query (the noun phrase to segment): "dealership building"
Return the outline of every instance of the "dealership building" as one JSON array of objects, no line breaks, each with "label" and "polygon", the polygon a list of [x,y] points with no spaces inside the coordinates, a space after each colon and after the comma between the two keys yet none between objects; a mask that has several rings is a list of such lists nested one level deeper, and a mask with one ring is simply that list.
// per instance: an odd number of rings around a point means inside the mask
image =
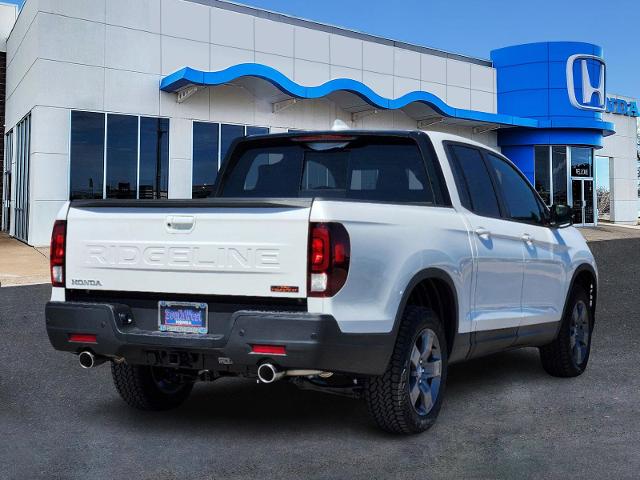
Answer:
[{"label": "dealership building", "polygon": [[270,132],[329,129],[337,119],[356,129],[416,129],[454,133],[501,150],[525,173],[547,204],[568,203],[574,207],[576,225],[594,225],[598,220],[596,185],[606,175],[610,192],[607,218],[616,223],[638,223],[637,129],[638,106],[636,100],[606,91],[606,57],[597,45],[575,42],[547,42],[510,46],[487,53],[487,60],[405,43],[218,0],[27,0],[18,15],[14,7],[0,7],[0,88],[4,88],[4,158],[2,194],[2,229],[33,246],[47,245],[55,214],[66,201],[76,199],[128,198],[132,199],[197,198],[209,196],[230,143],[239,136]]}]

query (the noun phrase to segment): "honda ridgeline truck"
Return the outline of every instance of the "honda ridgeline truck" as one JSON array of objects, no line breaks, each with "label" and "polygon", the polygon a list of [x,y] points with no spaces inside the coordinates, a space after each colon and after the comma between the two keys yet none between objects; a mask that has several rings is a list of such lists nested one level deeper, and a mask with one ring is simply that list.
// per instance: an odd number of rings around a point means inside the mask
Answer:
[{"label": "honda ridgeline truck", "polygon": [[224,163],[212,198],[185,200],[84,200],[71,202],[61,210],[53,228],[51,251],[52,298],[46,307],[46,327],[53,347],[79,355],[80,366],[90,368],[109,360],[116,389],[129,406],[161,411],[184,403],[196,381],[231,376],[252,378],[266,384],[286,378],[302,387],[363,396],[374,421],[387,432],[423,432],[435,422],[444,397],[448,365],[513,348],[538,347],[543,367],[551,376],[572,377],[584,372],[589,358],[597,294],[596,262],[580,233],[571,225],[571,208],[557,204],[549,210],[519,170],[497,151],[449,134],[417,132],[331,131],[255,136],[236,141]]}]

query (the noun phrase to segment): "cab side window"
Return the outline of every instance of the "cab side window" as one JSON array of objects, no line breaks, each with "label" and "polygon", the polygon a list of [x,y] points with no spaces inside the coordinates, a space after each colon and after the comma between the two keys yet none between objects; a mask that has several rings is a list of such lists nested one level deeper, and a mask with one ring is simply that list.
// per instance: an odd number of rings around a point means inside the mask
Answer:
[{"label": "cab side window", "polygon": [[476,148],[454,144],[450,146],[450,158],[454,173],[457,188],[460,195],[461,202],[465,208],[481,216],[500,217],[501,214],[498,201],[490,175],[480,151]]},{"label": "cab side window", "polygon": [[544,224],[546,219],[546,211],[528,182],[513,166],[503,159],[495,155],[488,153],[487,156],[501,194],[508,211],[508,218],[512,220],[531,223]]}]

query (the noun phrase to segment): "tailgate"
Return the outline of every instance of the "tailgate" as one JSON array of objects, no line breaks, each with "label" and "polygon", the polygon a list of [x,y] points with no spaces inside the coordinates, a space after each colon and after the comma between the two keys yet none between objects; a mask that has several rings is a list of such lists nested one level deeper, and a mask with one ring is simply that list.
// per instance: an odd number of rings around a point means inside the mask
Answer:
[{"label": "tailgate", "polygon": [[307,245],[311,199],[276,201],[249,201],[222,199],[208,199],[204,201],[190,200],[185,201],[157,200],[149,202],[129,201],[73,202],[68,214],[67,227],[66,288],[75,289],[271,297],[306,297]]}]

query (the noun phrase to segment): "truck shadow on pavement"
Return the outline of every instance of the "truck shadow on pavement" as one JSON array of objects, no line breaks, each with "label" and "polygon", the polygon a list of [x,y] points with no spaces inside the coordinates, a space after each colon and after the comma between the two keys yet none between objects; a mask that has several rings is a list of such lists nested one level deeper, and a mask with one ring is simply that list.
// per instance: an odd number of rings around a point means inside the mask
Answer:
[{"label": "truck shadow on pavement", "polygon": [[[235,435],[276,434],[304,429],[318,433],[340,430],[356,430],[368,432],[373,435],[385,435],[374,427],[368,416],[364,400],[342,397],[314,391],[304,391],[285,381],[269,385],[261,385],[247,379],[223,378],[211,383],[199,382],[187,402],[178,409],[168,412],[143,412],[124,407],[117,395],[110,396],[94,407],[94,413],[109,416],[110,420],[127,425],[131,428],[142,428],[160,433],[206,427],[210,431],[233,429]],[[446,396],[438,423],[446,422],[447,410],[464,409],[471,403],[481,404],[491,397],[499,398],[502,392],[520,384],[531,388],[550,379],[541,367],[536,349],[524,349],[498,354],[450,367]]]}]

